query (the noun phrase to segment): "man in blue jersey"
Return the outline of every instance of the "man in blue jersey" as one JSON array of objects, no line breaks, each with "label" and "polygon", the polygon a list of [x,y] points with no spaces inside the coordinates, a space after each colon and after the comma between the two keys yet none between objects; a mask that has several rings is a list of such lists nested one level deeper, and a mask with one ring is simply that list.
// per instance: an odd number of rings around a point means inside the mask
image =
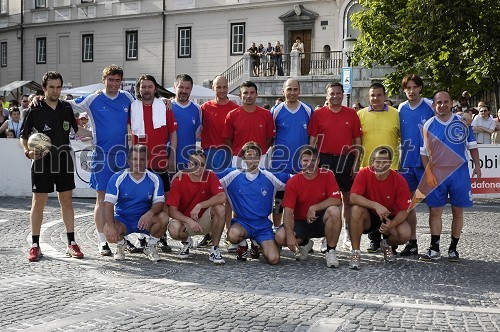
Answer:
[{"label": "man in blue jersey", "polygon": [[[279,263],[280,256],[278,247],[275,241],[271,222],[268,217],[272,210],[276,190],[283,190],[289,176],[284,174],[279,178],[268,171],[259,169],[258,165],[261,157],[261,147],[255,142],[247,142],[241,150],[241,156],[244,161],[245,169],[230,168],[218,174],[221,183],[225,190],[233,210],[236,215],[227,233],[229,241],[234,244],[240,244],[237,250],[237,259],[244,262],[247,257],[247,237],[257,242],[269,264],[273,265]],[[252,257],[257,258],[256,247],[253,251]]]},{"label": "man in blue jersey", "polygon": [[[420,127],[429,119],[434,116],[434,112],[431,106],[433,101],[421,97],[424,85],[423,80],[418,76],[414,74],[409,74],[404,77],[402,81],[402,88],[408,100],[400,104],[398,109],[399,113],[401,138],[401,167],[400,172],[408,183],[412,196],[416,190],[424,173],[424,169],[420,157],[420,145],[422,140],[422,136]],[[407,221],[411,228],[411,234],[409,242],[400,253],[400,256],[418,255],[418,248],[416,234],[417,219],[415,210],[411,209],[408,214]]]},{"label": "man in blue jersey", "polygon": [[[283,103],[275,105],[271,110],[276,129],[275,143],[271,152],[271,167],[273,171],[284,172],[290,174],[295,174],[301,170],[299,162],[299,151],[303,146],[308,144],[308,135],[307,130],[310,118],[313,111],[311,106],[300,101],[300,85],[298,81],[294,79],[287,79],[283,85],[283,92],[285,99]],[[284,197],[284,191],[278,191],[276,195],[275,206],[273,212],[273,221],[274,227],[279,227],[281,224],[283,209],[281,205]]]},{"label": "man in blue jersey", "polygon": [[160,237],[164,235],[167,227],[168,215],[163,209],[165,200],[163,184],[158,175],[146,169],[148,158],[148,151],[146,145],[133,145],[128,152],[128,162],[131,168],[118,172],[112,176],[107,186],[104,203],[106,225],[104,229],[107,241],[118,244],[114,256],[117,261],[125,258],[124,252],[126,245],[124,236],[131,233],[145,233],[150,235],[149,240],[143,251],[151,261],[160,261],[156,246]]},{"label": "man in blue jersey", "polygon": [[201,115],[201,111],[200,106],[189,100],[193,86],[193,80],[188,74],[181,74],[176,77],[174,85],[176,91],[176,95],[175,99],[172,103],[172,110],[178,126],[177,131],[177,137],[178,137],[176,153],[176,164],[178,169],[184,168],[189,158],[190,153],[196,148],[196,138],[200,135]]},{"label": "man in blue jersey", "polygon": [[422,162],[425,169],[425,181],[418,189],[426,194],[426,202],[430,209],[429,216],[429,222],[431,234],[431,244],[427,252],[419,259],[425,261],[436,260],[440,258],[440,236],[442,229],[442,212],[449,196],[452,208],[451,242],[448,252],[448,258],[450,262],[459,262],[459,254],[456,249],[461,233],[463,225],[463,208],[472,206],[471,184],[469,178],[467,148],[470,152],[470,155],[474,163],[472,178],[475,174],[479,180],[481,173],[477,144],[471,127],[466,126],[458,115],[452,113],[452,100],[448,92],[442,91],[434,95],[433,104],[435,115],[424,124],[423,133],[423,140],[420,150]]}]

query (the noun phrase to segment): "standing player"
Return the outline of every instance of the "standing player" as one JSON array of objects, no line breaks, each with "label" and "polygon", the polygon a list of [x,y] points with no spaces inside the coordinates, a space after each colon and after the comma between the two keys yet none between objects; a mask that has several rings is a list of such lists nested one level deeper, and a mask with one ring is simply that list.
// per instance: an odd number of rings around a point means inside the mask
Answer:
[{"label": "standing player", "polygon": [[[312,107],[304,103],[299,100],[300,92],[300,85],[298,81],[294,79],[287,79],[283,85],[283,92],[285,99],[283,103],[275,105],[271,110],[276,129],[276,138],[271,154],[271,169],[275,171],[284,172],[290,174],[295,174],[300,171],[301,167],[299,161],[299,152],[302,147],[308,144],[308,135],[307,130],[312,112]],[[274,227],[279,227],[281,223],[283,209],[281,205],[284,195],[284,191],[278,191],[276,195],[275,207],[273,213],[273,221]]]},{"label": "standing player", "polygon": [[327,267],[338,267],[339,263],[336,253],[336,248],[342,225],[340,208],[341,198],[339,189],[332,171],[319,168],[319,151],[311,146],[304,146],[300,151],[300,162],[303,170],[294,176],[287,182],[283,204],[285,212],[284,225],[276,233],[276,241],[279,246],[286,246],[296,253],[296,260],[307,260],[309,251],[313,245],[310,239],[326,236],[327,244],[327,250],[325,256]]},{"label": "standing player", "polygon": [[427,121],[424,126],[424,139],[420,151],[423,165],[425,169],[426,188],[421,190],[426,196],[426,202],[430,209],[429,218],[429,223],[431,234],[431,244],[427,252],[419,259],[425,261],[436,260],[440,258],[440,237],[442,229],[442,212],[449,196],[452,208],[451,243],[448,250],[448,259],[452,262],[459,262],[459,254],[456,248],[463,228],[463,208],[472,206],[471,184],[469,179],[468,158],[465,150],[470,150],[470,155],[474,163],[472,176],[477,175],[478,180],[481,175],[478,147],[471,127],[464,125],[459,116],[452,113],[452,101],[448,92],[442,91],[434,95],[433,106],[436,115]]},{"label": "standing player", "polygon": [[[229,242],[240,245],[237,250],[237,260],[246,261],[248,248],[246,240],[248,238],[257,242],[269,264],[273,265],[279,263],[280,256],[278,247],[275,241],[271,222],[268,217],[272,211],[273,204],[276,191],[284,189],[288,175],[281,180],[268,171],[259,169],[258,165],[261,157],[261,148],[257,142],[248,142],[242,147],[241,154],[245,167],[240,169],[230,168],[218,174],[221,183],[225,190],[232,207],[236,215],[228,231]],[[259,247],[252,245],[252,258],[259,258]]]},{"label": "standing player", "polygon": [[92,154],[90,186],[97,191],[97,196],[94,217],[98,235],[99,247],[100,254],[104,256],[111,256],[111,251],[106,241],[103,229],[105,224],[104,209],[103,204],[108,181],[114,173],[127,168],[128,136],[129,108],[134,98],[130,93],[120,90],[123,76],[123,69],[115,65],[110,65],[103,69],[102,80],[106,88],[100,93],[94,93],[77,102],[73,100],[70,102],[76,112],[87,112],[91,120],[94,136],[93,143],[95,148]]},{"label": "standing player", "polygon": [[149,241],[143,250],[150,260],[155,261],[160,260],[156,247],[158,240],[166,231],[168,216],[163,210],[165,198],[164,194],[163,183],[157,175],[146,169],[148,158],[148,151],[146,145],[134,145],[129,149],[128,156],[129,169],[118,172],[111,177],[107,186],[104,205],[106,221],[105,230],[106,237],[109,242],[117,244],[114,259],[121,260],[125,258],[124,250],[126,246],[125,235],[133,233],[145,233],[150,235]]},{"label": "standing player", "polygon": [[[399,113],[401,136],[401,168],[400,172],[408,183],[412,196],[416,190],[424,173],[424,169],[420,157],[420,145],[422,140],[421,127],[428,119],[434,116],[434,112],[431,107],[432,101],[421,97],[422,92],[424,85],[423,80],[415,74],[411,74],[404,77],[402,81],[402,88],[408,100],[400,104],[398,109]],[[418,255],[418,248],[416,234],[417,217],[415,209],[410,209],[407,220],[411,228],[411,234],[409,242],[400,253],[400,256]]]},{"label": "standing player", "polygon": [[354,110],[341,105],[344,95],[342,83],[329,83],[326,88],[326,106],[322,107],[314,112],[308,130],[310,137],[310,145],[317,147],[320,152],[320,165],[329,169],[334,173],[337,183],[342,193],[343,213],[345,231],[344,244],[345,248],[350,248],[350,241],[348,235],[348,229],[350,221],[350,208],[349,195],[359,160],[359,152],[357,149],[361,144],[361,126],[359,118]]},{"label": "standing player", "polygon": [[182,74],[177,76],[174,85],[176,92],[175,100],[172,103],[172,110],[178,125],[177,134],[177,147],[175,156],[177,169],[183,169],[188,160],[190,153],[196,149],[196,140],[201,128],[201,111],[199,105],[196,104],[189,100],[193,86],[193,80],[188,74]]},{"label": "standing player", "polygon": [[[42,86],[45,98],[35,107],[29,110],[23,124],[20,141],[26,157],[33,160],[31,168],[31,176],[33,196],[30,219],[32,234],[32,245],[29,251],[28,260],[32,262],[39,260],[42,255],[39,243],[41,226],[43,221],[43,211],[48,198],[48,193],[54,192],[54,184],[58,193],[62,217],[67,233],[68,245],[66,253],[69,257],[83,258],[83,254],[75,241],[74,224],[74,210],[72,204],[72,191],[75,187],[74,176],[74,168],[69,137],[71,128],[80,136],[92,136],[92,133],[78,126],[71,107],[68,103],[59,99],[63,82],[62,74],[53,71],[45,73],[42,79]],[[46,134],[51,139],[52,147],[49,153],[44,155],[29,150],[27,141],[33,129],[40,133]]]}]

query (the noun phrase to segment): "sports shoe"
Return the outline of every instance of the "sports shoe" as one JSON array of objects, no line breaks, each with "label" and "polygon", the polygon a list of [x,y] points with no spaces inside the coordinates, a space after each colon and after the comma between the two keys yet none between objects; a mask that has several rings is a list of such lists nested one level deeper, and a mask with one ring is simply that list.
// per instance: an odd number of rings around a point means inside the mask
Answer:
[{"label": "sports shoe", "polygon": [[211,238],[210,234],[206,234],[202,240],[198,243],[198,247],[204,247],[208,246],[212,244],[212,236]]},{"label": "sports shoe", "polygon": [[138,253],[142,251],[141,248],[138,248],[128,240],[125,240],[126,244],[126,250],[130,253]]},{"label": "sports shoe", "polygon": [[313,245],[313,243],[310,239],[307,244],[304,246],[299,246],[296,252],[296,260],[300,261],[304,261],[308,259],[308,254]]},{"label": "sports shoe", "polygon": [[125,259],[125,255],[126,243],[121,244],[117,243],[116,246],[116,248],[113,256],[115,260],[121,260]]},{"label": "sports shoe", "polygon": [[459,254],[456,250],[449,250],[448,253],[448,258],[449,262],[458,262],[460,261]]},{"label": "sports shoe", "polygon": [[259,245],[255,245],[252,240],[250,250],[250,257],[253,259],[259,259],[260,257],[260,247]]},{"label": "sports shoe", "polygon": [[28,260],[31,262],[34,262],[39,260],[43,255],[40,248],[37,244],[33,244],[31,248],[29,250]]},{"label": "sports shoe", "polygon": [[147,241],[146,237],[142,237],[144,238],[138,238],[136,242],[135,247],[140,249],[142,251],[147,245]]},{"label": "sports shoe", "polygon": [[440,253],[439,251],[435,251],[430,248],[429,248],[427,252],[423,255],[419,257],[419,260],[423,261],[427,261],[436,260],[440,259]]},{"label": "sports shoe", "polygon": [[368,245],[367,252],[370,253],[374,253],[381,252],[382,250],[380,247],[380,243],[378,242],[370,242],[369,247]]},{"label": "sports shoe", "polygon": [[189,249],[193,247],[193,242],[191,237],[188,237],[187,242],[181,242],[182,246],[182,247],[179,252],[178,257],[182,259],[185,259],[189,257]]},{"label": "sports shoe", "polygon": [[160,260],[160,257],[157,250],[157,246],[155,245],[150,245],[148,244],[144,247],[143,252],[148,258],[150,260],[154,262],[156,262]]},{"label": "sports shoe", "polygon": [[237,252],[239,246],[237,245],[239,244],[229,244],[227,248],[227,252]]},{"label": "sports shoe", "polygon": [[327,267],[335,267],[335,268],[339,266],[339,262],[336,254],[336,250],[332,249],[330,249],[325,255],[326,263]]},{"label": "sports shoe", "polygon": [[172,250],[172,248],[168,245],[167,241],[167,237],[165,236],[161,238],[158,243],[158,246],[162,252],[171,252]]},{"label": "sports shoe", "polygon": [[396,257],[393,252],[392,248],[388,245],[386,240],[385,239],[380,242],[381,251],[382,250],[384,254],[384,260],[389,263],[392,263],[396,261]]},{"label": "sports shoe", "polygon": [[238,244],[237,248],[236,255],[237,260],[240,261],[246,261],[247,259],[247,254],[248,246],[239,246]]},{"label": "sports shoe", "polygon": [[358,250],[352,250],[351,253],[351,258],[349,263],[349,267],[350,269],[359,270],[360,268],[360,251]]},{"label": "sports shoe", "polygon": [[321,253],[326,253],[327,251],[327,241],[325,237],[323,237],[321,241],[320,250]]},{"label": "sports shoe", "polygon": [[398,245],[392,245],[391,247],[393,255],[396,256],[397,256],[397,253]]},{"label": "sports shoe", "polygon": [[66,252],[66,255],[70,257],[80,259],[84,257],[84,255],[81,251],[79,246],[73,241],[72,240],[72,244],[68,245]]},{"label": "sports shoe", "polygon": [[407,243],[405,247],[400,253],[399,255],[404,257],[405,256],[418,255],[418,245],[414,245],[410,243]]},{"label": "sports shoe", "polygon": [[112,254],[111,250],[107,242],[104,242],[99,245],[99,252],[101,256],[111,256]]},{"label": "sports shoe", "polygon": [[225,264],[225,261],[221,255],[219,247],[216,248],[212,248],[210,249],[209,260],[215,264]]}]

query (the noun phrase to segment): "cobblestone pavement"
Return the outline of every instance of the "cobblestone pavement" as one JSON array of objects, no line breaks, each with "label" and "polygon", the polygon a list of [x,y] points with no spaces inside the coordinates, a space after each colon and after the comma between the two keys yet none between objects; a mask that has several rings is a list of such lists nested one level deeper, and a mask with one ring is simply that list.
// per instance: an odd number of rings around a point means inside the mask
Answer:
[{"label": "cobblestone pavement", "polygon": [[[41,246],[44,256],[39,262],[29,263],[26,257],[30,241],[29,212],[30,198],[4,198],[0,202],[0,331],[297,331],[500,331],[500,250],[498,239],[500,231],[500,200],[482,200],[466,212],[464,231],[458,247],[462,259],[460,263],[450,263],[445,258],[433,263],[420,262],[415,258],[399,258],[395,264],[384,264],[382,255],[363,252],[361,271],[348,270],[348,252],[340,250],[340,268],[327,269],[317,239],[309,261],[296,262],[288,249],[283,249],[281,263],[277,266],[268,266],[263,259],[238,262],[233,255],[225,253],[226,265],[217,267],[208,261],[208,248],[196,248],[188,261],[176,258],[179,243],[171,241],[174,253],[161,254],[162,260],[157,263],[149,262],[143,254],[128,254],[125,261],[114,261],[112,257],[100,257],[97,253],[97,243],[92,215],[94,200],[74,199],[77,239],[86,255],[83,261],[64,257],[66,238],[56,199],[49,199],[41,235]],[[418,238],[422,253],[430,241],[426,206],[417,207],[419,221]],[[449,234],[451,216],[449,206],[444,213],[443,233]],[[442,238],[442,249],[448,249],[449,235]],[[363,236],[362,249],[367,247],[367,239]]]}]

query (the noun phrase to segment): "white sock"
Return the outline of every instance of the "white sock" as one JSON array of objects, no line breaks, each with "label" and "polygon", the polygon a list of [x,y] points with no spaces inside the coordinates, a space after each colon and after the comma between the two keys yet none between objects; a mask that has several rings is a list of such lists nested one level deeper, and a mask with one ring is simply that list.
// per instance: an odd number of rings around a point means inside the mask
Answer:
[{"label": "white sock", "polygon": [[153,246],[157,244],[160,239],[160,238],[155,237],[151,236],[150,237],[148,241],[148,246]]},{"label": "white sock", "polygon": [[105,237],[104,233],[100,232],[98,232],[98,237],[99,243],[103,243],[107,242]]}]

